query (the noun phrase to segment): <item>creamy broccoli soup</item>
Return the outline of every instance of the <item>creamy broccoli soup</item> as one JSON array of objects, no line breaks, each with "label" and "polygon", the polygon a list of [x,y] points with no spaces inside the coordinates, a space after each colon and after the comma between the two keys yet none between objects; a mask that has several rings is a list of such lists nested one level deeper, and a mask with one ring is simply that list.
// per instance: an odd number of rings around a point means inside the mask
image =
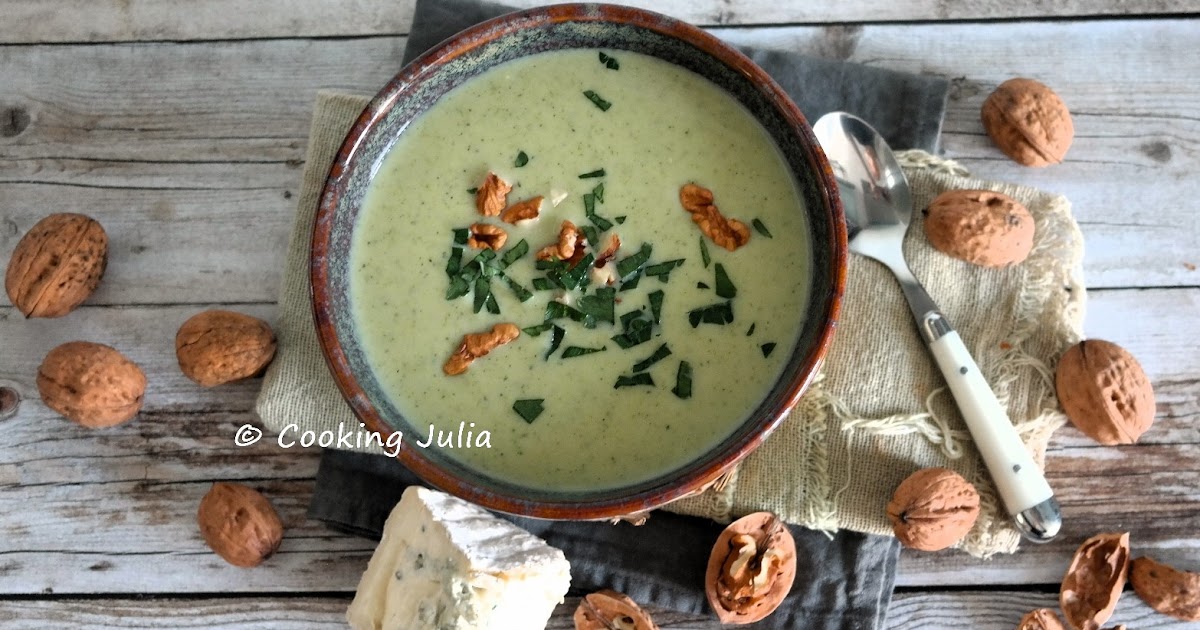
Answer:
[{"label": "creamy broccoli soup", "polygon": [[[403,437],[408,448],[430,442],[429,426],[454,438],[427,446],[494,477],[537,489],[577,491],[615,487],[649,479],[690,462],[733,432],[772,388],[797,338],[808,297],[811,257],[802,202],[786,164],[766,132],[738,102],[700,76],[649,56],[621,51],[572,50],[539,54],[493,68],[451,91],[405,130],[381,164],[364,201],[352,248],[350,294],[361,342],[375,373],[397,407],[419,431]],[[497,246],[495,227],[505,232],[504,245]],[[700,198],[685,210],[681,196]]]}]

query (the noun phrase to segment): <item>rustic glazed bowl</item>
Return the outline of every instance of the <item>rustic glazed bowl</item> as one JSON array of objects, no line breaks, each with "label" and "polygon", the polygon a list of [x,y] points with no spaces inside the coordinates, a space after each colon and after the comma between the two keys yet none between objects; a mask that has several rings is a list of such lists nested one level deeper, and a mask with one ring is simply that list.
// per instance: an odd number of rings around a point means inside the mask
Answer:
[{"label": "rustic glazed bowl", "polygon": [[600,519],[651,509],[705,487],[760,445],[794,405],[816,375],[831,341],[845,283],[847,248],[843,215],[831,169],[801,112],[776,83],[744,55],[696,27],[650,12],[626,7],[578,4],[553,6],[514,13],[484,23],[456,35],[409,64],[376,95],[352,127],[334,161],[321,198],[313,234],[310,270],[315,321],[322,349],[335,380],[355,413],[368,427],[386,437],[397,430],[415,436],[414,427],[426,426],[421,418],[408,419],[398,412],[373,374],[354,328],[348,284],[351,241],[364,196],[375,170],[406,125],[457,86],[492,67],[523,56],[560,49],[599,48],[633,51],[654,56],[695,72],[729,92],[749,110],[774,138],[797,182],[807,209],[813,253],[811,295],[803,328],[784,371],[764,400],[732,435],[693,463],[660,477],[628,487],[592,492],[551,492],[512,485],[475,471],[433,450],[409,447],[407,440],[398,457],[404,465],[432,485],[489,508],[520,515],[558,519]]}]

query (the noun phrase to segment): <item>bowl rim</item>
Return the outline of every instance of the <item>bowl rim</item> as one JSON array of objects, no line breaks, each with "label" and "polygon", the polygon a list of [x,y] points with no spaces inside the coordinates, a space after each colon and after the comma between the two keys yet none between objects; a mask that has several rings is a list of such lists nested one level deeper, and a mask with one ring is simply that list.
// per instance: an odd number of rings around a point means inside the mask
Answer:
[{"label": "bowl rim", "polygon": [[368,430],[378,433],[384,440],[397,430],[388,425],[356,379],[336,333],[329,269],[329,254],[335,214],[366,138],[408,89],[427,72],[515,30],[567,22],[615,22],[645,29],[692,45],[747,78],[778,111],[799,142],[811,167],[821,205],[807,212],[827,212],[826,222],[832,227],[831,266],[834,275],[828,295],[809,294],[810,307],[823,298],[825,317],[811,345],[804,352],[795,373],[777,404],[758,417],[749,416],[739,427],[753,426],[734,442],[727,439],[706,453],[710,464],[662,483],[630,494],[588,501],[551,502],[525,498],[485,488],[452,473],[405,443],[395,458],[425,482],[487,508],[518,515],[547,519],[598,520],[647,511],[706,488],[760,446],[785,418],[817,376],[831,344],[840,314],[847,277],[848,244],[843,211],[833,170],[803,114],[779,84],[742,52],[698,27],[652,11],[620,5],[572,3],[539,7],[510,13],[476,24],[441,42],[402,68],[371,100],[351,126],[333,160],[320,195],[311,237],[309,273],[311,302],[318,340],[329,371],[343,397]]}]

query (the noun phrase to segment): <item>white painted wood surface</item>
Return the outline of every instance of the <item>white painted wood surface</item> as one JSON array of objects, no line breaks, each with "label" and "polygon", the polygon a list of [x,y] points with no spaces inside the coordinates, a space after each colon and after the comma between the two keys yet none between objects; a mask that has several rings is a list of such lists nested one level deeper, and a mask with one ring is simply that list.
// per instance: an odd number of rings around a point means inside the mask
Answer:
[{"label": "white painted wood surface", "polygon": [[[183,3],[166,0],[7,0],[0,25],[0,64],[0,260],[6,260],[20,235],[48,211],[79,210],[100,218],[113,238],[109,272],[90,304],[62,320],[26,320],[0,300],[0,386],[13,386],[25,398],[14,417],[0,420],[0,628],[173,626],[257,628],[336,627],[374,543],[333,533],[304,518],[318,456],[263,443],[240,450],[231,444],[236,427],[251,421],[256,381],[204,391],[180,375],[172,352],[175,330],[189,315],[217,304],[271,319],[300,174],[313,98],[318,88],[372,92],[398,69],[413,2],[353,2],[359,13],[327,0],[261,3],[248,15],[229,0]],[[709,26],[724,38],[955,79],[943,140],[948,155],[984,177],[1021,181],[1068,195],[1087,238],[1088,334],[1121,343],[1139,357],[1155,384],[1159,406],[1157,423],[1137,447],[1098,447],[1069,426],[1054,436],[1046,472],[1065,503],[1068,528],[1059,542],[982,562],[953,553],[903,554],[890,628],[1011,628],[1024,611],[1054,602],[1053,591],[1076,544],[1099,530],[1131,530],[1135,555],[1149,554],[1200,571],[1200,354],[1194,331],[1200,330],[1200,183],[1200,57],[1200,18],[1175,15],[1199,9],[1194,1],[1083,2],[899,0],[895,2],[785,3],[756,0],[638,3]],[[143,366],[150,378],[145,412],[134,423],[101,432],[83,430],[57,417],[36,400],[35,369],[49,348],[75,338],[114,344]],[[1013,75],[1034,76],[1059,90],[1074,112],[1078,137],[1066,164],[1036,171],[1011,164],[990,145],[978,122],[978,108],[992,86]],[[198,500],[215,480],[241,480],[265,491],[277,505],[289,531],[280,553],[255,571],[229,567],[204,548],[193,523]],[[1185,625],[1153,613],[1128,592],[1115,619],[1138,628],[1181,628]],[[714,628],[710,621],[659,611],[663,628]],[[567,607],[551,627],[571,628]]]}]

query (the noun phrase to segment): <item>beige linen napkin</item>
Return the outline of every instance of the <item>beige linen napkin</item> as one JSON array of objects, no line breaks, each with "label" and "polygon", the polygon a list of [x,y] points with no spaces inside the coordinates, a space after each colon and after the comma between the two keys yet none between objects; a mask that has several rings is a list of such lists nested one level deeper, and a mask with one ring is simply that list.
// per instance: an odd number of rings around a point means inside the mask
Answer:
[{"label": "beige linen napkin", "polygon": [[[674,503],[665,509],[723,521],[750,511],[771,510],[790,522],[828,531],[844,528],[874,534],[891,535],[884,509],[895,487],[912,471],[932,465],[955,469],[979,488],[983,504],[979,520],[960,548],[978,557],[1015,550],[1019,537],[999,501],[953,401],[916,330],[898,284],[885,268],[871,260],[852,255],[843,313],[823,374],[778,430],[718,487]],[[1005,270],[984,269],[950,258],[931,248],[924,237],[920,212],[915,212],[904,250],[914,272],[959,331],[1039,465],[1052,432],[1066,420],[1056,405],[1051,367],[1065,348],[1080,337],[1085,294],[1080,269],[1083,241],[1065,198],[1026,187],[974,179],[961,167],[920,151],[900,154],[918,210],[943,190],[977,188],[1001,191],[1023,202],[1036,219],[1035,247],[1027,262]],[[308,264],[311,228],[327,170],[349,127],[368,101],[368,97],[325,92],[318,96],[297,215],[286,262],[277,329],[279,351],[265,378],[255,409],[267,427],[276,431],[290,424],[317,431],[358,424],[339,393],[321,354],[311,313]]]}]

